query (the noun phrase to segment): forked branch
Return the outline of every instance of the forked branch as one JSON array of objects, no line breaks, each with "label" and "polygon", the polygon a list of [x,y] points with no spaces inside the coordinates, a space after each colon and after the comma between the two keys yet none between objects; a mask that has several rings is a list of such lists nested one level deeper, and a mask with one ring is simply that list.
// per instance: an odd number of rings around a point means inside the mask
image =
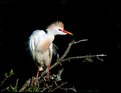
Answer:
[{"label": "forked branch", "polygon": [[[103,54],[99,54],[93,55],[77,56],[67,58],[65,58],[68,54],[72,46],[73,45],[86,41],[88,41],[88,39],[81,39],[83,40],[74,41],[76,40],[71,41],[68,45],[67,49],[66,50],[62,56],[63,57],[58,58],[56,62],[50,67],[50,71],[51,70],[60,64],[64,63],[62,62],[67,62],[71,60],[78,59],[85,59],[87,61],[91,62],[92,59],[91,58],[95,57],[100,60],[102,61],[104,60],[99,57],[103,57],[107,55]],[[29,86],[31,82],[31,78],[30,77],[20,89],[18,92],[22,92]],[[43,78],[46,74],[46,71],[44,71],[40,74],[42,75],[39,77],[39,84],[43,82],[44,82]],[[59,88],[58,86],[57,88]]]}]

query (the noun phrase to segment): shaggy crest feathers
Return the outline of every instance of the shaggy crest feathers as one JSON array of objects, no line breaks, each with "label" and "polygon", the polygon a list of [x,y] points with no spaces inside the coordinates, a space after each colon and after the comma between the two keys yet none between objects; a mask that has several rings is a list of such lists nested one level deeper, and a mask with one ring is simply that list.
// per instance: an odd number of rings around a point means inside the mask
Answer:
[{"label": "shaggy crest feathers", "polygon": [[64,25],[61,21],[57,21],[55,22],[54,22],[47,27],[47,29],[51,29],[55,27],[62,27],[60,28],[64,29]]}]

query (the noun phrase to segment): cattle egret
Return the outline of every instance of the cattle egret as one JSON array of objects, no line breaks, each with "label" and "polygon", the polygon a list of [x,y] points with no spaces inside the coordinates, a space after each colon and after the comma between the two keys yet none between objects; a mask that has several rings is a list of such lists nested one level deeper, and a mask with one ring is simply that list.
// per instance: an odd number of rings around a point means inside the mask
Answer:
[{"label": "cattle egret", "polygon": [[38,70],[36,78],[38,78],[39,72],[40,71],[46,70],[47,76],[49,76],[50,65],[51,63],[52,57],[55,51],[54,48],[53,40],[54,42],[55,35],[64,35],[68,34],[73,35],[72,33],[65,30],[64,29],[64,25],[61,21],[57,21],[55,22],[54,22],[47,27],[46,31],[42,30],[37,30],[33,31],[33,32],[29,38],[29,48],[32,56],[36,63],[38,67]]}]

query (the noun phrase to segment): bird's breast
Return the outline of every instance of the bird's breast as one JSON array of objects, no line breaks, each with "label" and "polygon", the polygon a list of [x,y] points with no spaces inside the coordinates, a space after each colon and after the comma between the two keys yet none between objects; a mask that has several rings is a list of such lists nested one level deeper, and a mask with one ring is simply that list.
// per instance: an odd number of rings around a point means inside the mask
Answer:
[{"label": "bird's breast", "polygon": [[42,53],[43,53],[49,50],[49,48],[52,43],[54,39],[53,37],[49,37],[45,39],[43,39],[43,41],[39,44],[37,49]]}]

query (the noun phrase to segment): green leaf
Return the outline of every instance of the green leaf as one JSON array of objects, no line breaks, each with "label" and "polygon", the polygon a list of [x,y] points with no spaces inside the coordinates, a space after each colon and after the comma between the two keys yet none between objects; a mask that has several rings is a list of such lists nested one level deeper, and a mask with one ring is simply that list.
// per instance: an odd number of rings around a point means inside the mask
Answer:
[{"label": "green leaf", "polygon": [[7,79],[8,75],[6,72],[4,75]]},{"label": "green leaf", "polygon": [[14,75],[14,73],[12,69],[11,68],[10,74],[9,72],[10,76]]}]

